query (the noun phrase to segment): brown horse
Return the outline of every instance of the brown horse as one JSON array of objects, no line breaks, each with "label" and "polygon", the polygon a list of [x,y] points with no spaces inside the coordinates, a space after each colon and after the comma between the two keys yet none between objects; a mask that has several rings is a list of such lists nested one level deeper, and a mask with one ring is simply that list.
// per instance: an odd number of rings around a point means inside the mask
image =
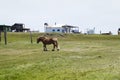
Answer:
[{"label": "brown horse", "polygon": [[47,51],[47,49],[46,45],[53,44],[53,48],[52,51],[54,51],[56,47],[57,51],[59,51],[58,42],[57,38],[53,38],[43,37],[38,37],[37,39],[37,43],[39,43],[41,41],[43,44],[43,50],[46,51]]}]

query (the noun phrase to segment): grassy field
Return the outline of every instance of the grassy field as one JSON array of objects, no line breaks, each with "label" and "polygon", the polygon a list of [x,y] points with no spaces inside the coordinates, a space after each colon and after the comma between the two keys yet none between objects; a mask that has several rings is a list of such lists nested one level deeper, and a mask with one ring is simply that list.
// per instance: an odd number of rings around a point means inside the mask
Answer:
[{"label": "grassy field", "polygon": [[4,46],[3,35],[2,36],[2,42],[0,42],[0,80],[120,80],[120,36],[114,35],[90,35],[70,34],[50,34],[46,35],[49,36],[54,37],[52,36],[58,37],[59,41],[60,49],[61,47],[60,51],[51,51],[52,47],[52,45],[48,46],[49,51],[43,51],[42,47],[42,43],[38,44],[36,44],[36,38],[40,35],[44,35],[46,34],[34,33],[33,36],[33,44],[30,43],[30,38],[29,33],[8,33],[8,44]]}]

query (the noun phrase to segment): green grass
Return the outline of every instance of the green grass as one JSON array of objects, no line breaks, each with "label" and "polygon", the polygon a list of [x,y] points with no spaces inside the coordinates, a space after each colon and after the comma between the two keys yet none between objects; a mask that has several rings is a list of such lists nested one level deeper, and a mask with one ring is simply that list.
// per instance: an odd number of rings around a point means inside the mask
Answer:
[{"label": "green grass", "polygon": [[60,51],[51,51],[52,47],[52,45],[47,46],[49,50],[44,52],[42,48],[42,43],[38,44],[36,44],[36,38],[40,35],[44,35],[46,34],[38,33],[34,33],[33,36],[33,44],[30,43],[30,40],[29,33],[8,33],[8,44],[4,46],[3,35],[2,36],[2,42],[0,42],[0,80],[120,80],[120,76],[119,78],[120,72],[120,36],[114,35],[104,36],[106,35],[90,35],[70,34],[50,34],[46,36],[55,37],[53,36],[58,37],[60,46]]}]

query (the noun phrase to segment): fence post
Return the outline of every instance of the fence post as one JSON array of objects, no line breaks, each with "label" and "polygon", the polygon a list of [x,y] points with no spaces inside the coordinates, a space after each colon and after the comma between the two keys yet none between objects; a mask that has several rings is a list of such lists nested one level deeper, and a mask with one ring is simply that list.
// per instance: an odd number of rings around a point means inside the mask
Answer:
[{"label": "fence post", "polygon": [[1,29],[0,31],[0,43],[1,41]]},{"label": "fence post", "polygon": [[5,45],[7,45],[7,31],[5,26],[4,28],[4,35]]},{"label": "fence post", "polygon": [[31,45],[33,43],[32,34],[31,30],[30,33]]}]

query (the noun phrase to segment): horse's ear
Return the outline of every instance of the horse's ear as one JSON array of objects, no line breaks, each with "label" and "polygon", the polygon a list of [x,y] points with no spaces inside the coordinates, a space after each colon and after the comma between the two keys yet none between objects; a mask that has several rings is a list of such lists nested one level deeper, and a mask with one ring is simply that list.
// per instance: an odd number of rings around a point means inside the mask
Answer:
[{"label": "horse's ear", "polygon": [[39,43],[39,37],[36,39],[37,43]]}]

